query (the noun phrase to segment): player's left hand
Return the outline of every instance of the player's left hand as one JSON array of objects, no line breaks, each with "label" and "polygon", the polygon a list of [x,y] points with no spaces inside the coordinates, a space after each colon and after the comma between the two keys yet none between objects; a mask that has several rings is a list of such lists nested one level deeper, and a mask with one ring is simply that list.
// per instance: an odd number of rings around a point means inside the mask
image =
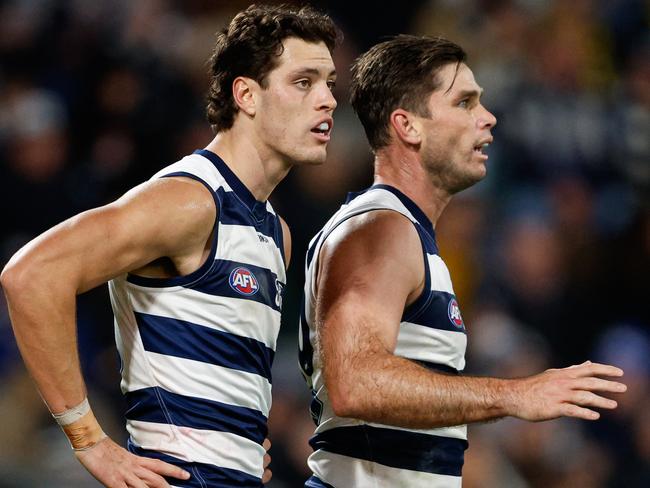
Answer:
[{"label": "player's left hand", "polygon": [[269,451],[271,444],[270,439],[266,438],[263,443],[263,448],[267,451],[264,457],[264,471],[262,481],[263,483],[267,483],[271,480],[272,476],[272,472],[269,467],[271,461],[271,457]]}]

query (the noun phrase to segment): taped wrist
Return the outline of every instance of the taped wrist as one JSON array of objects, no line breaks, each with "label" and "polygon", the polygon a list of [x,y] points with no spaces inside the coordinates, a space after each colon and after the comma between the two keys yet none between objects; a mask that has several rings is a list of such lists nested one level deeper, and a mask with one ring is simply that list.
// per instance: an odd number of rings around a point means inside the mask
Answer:
[{"label": "taped wrist", "polygon": [[55,420],[61,426],[69,441],[73,450],[78,451],[84,451],[93,447],[107,437],[98,423],[91,409],[87,397],[80,404],[70,409],[60,413],[52,413]]}]

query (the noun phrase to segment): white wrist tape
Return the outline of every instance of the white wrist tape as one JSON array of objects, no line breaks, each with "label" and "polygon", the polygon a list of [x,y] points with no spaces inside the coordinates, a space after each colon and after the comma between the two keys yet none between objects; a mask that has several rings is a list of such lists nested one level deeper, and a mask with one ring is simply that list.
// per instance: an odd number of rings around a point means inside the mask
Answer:
[{"label": "white wrist tape", "polygon": [[86,415],[90,411],[90,407],[87,396],[80,404],[65,411],[61,413],[52,413],[53,416],[57,423],[62,427],[69,425],[77,421]]}]

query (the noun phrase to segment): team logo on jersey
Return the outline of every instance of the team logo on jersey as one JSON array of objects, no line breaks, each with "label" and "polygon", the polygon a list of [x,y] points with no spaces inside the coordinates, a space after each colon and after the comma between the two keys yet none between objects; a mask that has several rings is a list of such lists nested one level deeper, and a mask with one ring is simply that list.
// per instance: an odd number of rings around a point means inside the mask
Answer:
[{"label": "team logo on jersey", "polygon": [[458,303],[453,296],[449,302],[448,309],[448,316],[453,325],[459,329],[463,329],[464,325],[460,310]]},{"label": "team logo on jersey", "polygon": [[236,267],[230,274],[229,279],[229,283],[232,289],[241,294],[247,296],[254,295],[259,289],[258,281],[254,274],[248,269],[244,267]]}]

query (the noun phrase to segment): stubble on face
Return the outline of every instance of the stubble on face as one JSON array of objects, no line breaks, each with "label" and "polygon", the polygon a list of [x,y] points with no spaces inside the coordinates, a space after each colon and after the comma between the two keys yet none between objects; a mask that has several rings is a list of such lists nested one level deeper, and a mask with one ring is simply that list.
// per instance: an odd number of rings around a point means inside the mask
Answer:
[{"label": "stubble on face", "polygon": [[468,106],[467,110],[458,104],[463,101],[463,93],[480,92],[480,88],[475,81],[472,71],[463,63],[459,65],[449,63],[439,71],[438,76],[441,81],[439,89],[432,93],[428,101],[430,117],[424,120],[425,136],[420,150],[423,164],[435,186],[452,195],[472,186],[486,177],[486,163],[475,154],[474,147],[477,141],[482,137],[481,130],[477,125],[476,116]]}]

